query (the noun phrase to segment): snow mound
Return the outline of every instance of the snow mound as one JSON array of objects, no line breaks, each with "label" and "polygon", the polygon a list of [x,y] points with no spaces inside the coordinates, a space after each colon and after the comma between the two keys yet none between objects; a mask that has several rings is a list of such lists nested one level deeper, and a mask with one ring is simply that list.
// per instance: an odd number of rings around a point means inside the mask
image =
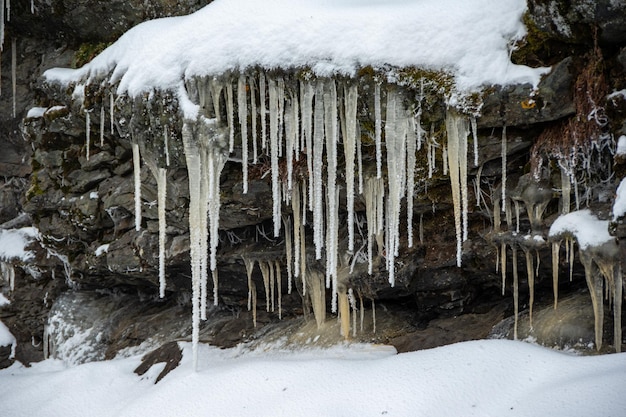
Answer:
[{"label": "snow mound", "polygon": [[118,92],[135,96],[155,88],[177,90],[183,80],[194,76],[217,75],[230,71],[261,67],[266,69],[283,68],[311,68],[319,77],[340,74],[351,76],[363,66],[415,66],[427,69],[442,70],[454,74],[459,91],[471,90],[486,84],[538,83],[546,68],[534,69],[510,62],[510,49],[527,32],[520,18],[526,9],[526,0],[402,0],[388,1],[272,0],[260,2],[256,0],[217,0],[195,13],[185,16],[159,19],[145,22],[131,29],[90,63],[79,69],[50,69],[44,75],[48,80],[67,83],[111,76],[111,84],[119,81]]},{"label": "snow mound", "polygon": [[559,235],[568,234],[576,238],[579,246],[583,250],[589,247],[599,246],[609,241],[614,238],[608,232],[609,221],[599,220],[590,210],[586,209],[585,210],[575,211],[561,216],[556,219],[550,228],[549,237],[558,237]]}]

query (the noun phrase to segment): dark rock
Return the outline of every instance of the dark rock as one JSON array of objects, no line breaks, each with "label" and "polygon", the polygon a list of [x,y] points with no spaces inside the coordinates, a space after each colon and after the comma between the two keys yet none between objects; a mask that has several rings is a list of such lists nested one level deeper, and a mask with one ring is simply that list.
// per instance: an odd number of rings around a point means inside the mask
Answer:
[{"label": "dark rock", "polygon": [[160,372],[155,381],[155,385],[157,383],[170,372],[177,367],[182,359],[182,351],[176,342],[170,342],[165,344],[146,355],[142,358],[142,362],[134,371],[137,375],[142,376],[154,365],[158,363],[165,363],[164,369]]}]

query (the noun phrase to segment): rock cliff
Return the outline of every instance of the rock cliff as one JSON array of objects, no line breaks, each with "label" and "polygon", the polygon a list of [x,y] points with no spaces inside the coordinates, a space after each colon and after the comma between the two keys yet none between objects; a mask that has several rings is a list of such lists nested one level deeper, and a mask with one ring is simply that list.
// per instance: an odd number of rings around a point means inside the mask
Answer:
[{"label": "rock cliff", "polygon": [[[79,330],[98,329],[107,336],[83,360],[102,359],[145,343],[150,347],[190,336],[195,274],[195,227],[202,218],[194,219],[194,182],[188,137],[236,138],[218,173],[219,225],[204,253],[216,247],[217,303],[199,329],[199,340],[226,346],[275,334],[293,336],[285,322],[324,324],[324,310],[330,319],[337,295],[340,315],[353,317],[353,338],[391,343],[403,351],[487,336],[497,322],[532,307],[550,305],[558,291],[566,294],[585,289],[592,275],[590,258],[574,256],[574,245],[566,242],[567,254],[554,248],[547,231],[559,215],[589,206],[600,220],[615,220],[612,231],[623,248],[621,219],[610,218],[615,191],[624,174],[624,154],[616,151],[619,138],[626,134],[626,7],[607,0],[593,3],[530,0],[524,17],[529,33],[513,53],[515,63],[553,66],[539,85],[494,86],[469,99],[462,117],[455,118],[445,99],[446,78],[441,74],[409,68],[398,69],[399,83],[379,82],[387,69],[364,67],[355,78],[313,79],[304,71],[257,71],[223,75],[221,80],[197,79],[186,86],[216,125],[193,125],[185,120],[178,97],[171,91],[157,91],[146,97],[119,96],[98,80],[84,85],[78,100],[75,89],[42,78],[45,69],[82,65],[136,23],[152,18],[189,13],[207,4],[203,1],[58,1],[14,4],[5,28],[0,101],[0,176],[0,230],[36,226],[40,236],[30,244],[31,259],[2,258],[2,292],[11,303],[0,306],[0,317],[17,339],[16,359],[26,363],[54,353]],[[336,222],[335,286],[325,291],[324,278],[332,252],[325,241],[324,257],[316,256],[314,224],[296,227],[311,174],[306,145],[299,148],[294,158],[259,148],[257,163],[241,164],[251,150],[241,140],[263,124],[256,109],[237,114],[243,107],[236,94],[265,109],[265,82],[269,93],[275,82],[300,105],[308,84],[319,98],[338,93],[341,146],[338,151],[336,202],[325,201],[325,221]],[[415,110],[424,129],[408,183],[415,196],[397,208],[398,243],[370,231],[374,192],[355,193],[352,209],[345,185],[362,174],[365,188],[376,186],[378,110],[385,123],[384,139],[391,136],[391,104]],[[458,240],[459,204],[448,171],[451,132],[457,125],[465,127],[469,143],[466,179],[467,239]],[[348,161],[349,90],[352,86],[360,92],[355,111],[360,167]],[[62,311],[80,311],[79,302],[106,316],[61,326],[55,319]],[[621,349],[621,327],[604,337],[605,344]],[[326,190],[331,154],[317,167]],[[164,271],[166,282],[164,297],[159,299],[159,275]],[[277,218],[275,199],[290,194]],[[596,310],[596,334],[585,335],[600,348]],[[607,323],[620,323],[620,314],[605,314]],[[392,176],[393,162],[383,168],[383,178]],[[391,182],[386,182],[386,203],[392,200]],[[621,273],[607,283],[616,292]],[[285,191],[292,177],[297,196]],[[393,287],[389,282],[389,258],[395,275]],[[606,262],[617,267],[621,259],[616,254]],[[288,140],[288,117],[280,116]],[[394,156],[387,139],[384,155]],[[378,324],[370,319],[377,304]],[[305,264],[300,275],[291,270]],[[384,250],[398,247],[397,256]]]}]

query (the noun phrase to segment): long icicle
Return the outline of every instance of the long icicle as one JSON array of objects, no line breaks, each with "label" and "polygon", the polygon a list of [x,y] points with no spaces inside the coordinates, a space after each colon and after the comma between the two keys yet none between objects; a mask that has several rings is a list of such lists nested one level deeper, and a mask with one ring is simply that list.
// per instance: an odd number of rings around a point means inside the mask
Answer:
[{"label": "long icicle", "polygon": [[141,171],[140,158],[139,145],[135,140],[131,144],[133,157],[134,189],[135,215],[135,230],[138,231],[141,229],[142,214],[141,211]]},{"label": "long icicle", "polygon": [[244,75],[240,75],[238,81],[237,93],[238,115],[241,131],[242,155],[242,165],[243,187],[243,193],[247,195],[248,189],[248,154],[247,111],[246,79]]},{"label": "long icicle", "polygon": [[251,116],[251,135],[252,143],[253,159],[252,163],[256,165],[258,161],[258,152],[257,135],[258,137],[257,128],[257,111],[256,92],[254,78],[252,77],[248,77],[248,84],[250,87],[250,94]]},{"label": "long icicle", "polygon": [[164,298],[166,285],[165,268],[165,250],[166,230],[167,226],[166,219],[167,172],[166,168],[159,168],[157,182],[157,194],[159,233],[159,292],[160,298]]},{"label": "long icicle", "polygon": [[377,174],[377,178],[381,178],[382,174],[382,148],[381,144],[382,124],[381,105],[380,88],[380,84],[375,83],[374,99],[375,111],[375,135],[376,157]]},{"label": "long icicle", "polygon": [[313,205],[313,238],[315,246],[315,256],[318,261],[322,256],[322,249],[324,245],[323,232],[323,199],[322,190],[323,158],[324,134],[324,103],[323,99],[324,93],[324,84],[322,80],[317,80],[316,84],[314,120],[313,155],[313,175],[312,179],[313,185],[313,195],[310,196],[309,203]]},{"label": "long icicle", "polygon": [[356,129],[357,121],[356,117],[357,111],[357,97],[358,99],[357,85],[354,84],[344,88],[345,115],[346,123],[346,135],[344,138],[344,152],[346,164],[346,184],[347,204],[348,218],[347,222],[348,232],[348,251],[354,251],[354,211],[355,165],[356,137]]}]

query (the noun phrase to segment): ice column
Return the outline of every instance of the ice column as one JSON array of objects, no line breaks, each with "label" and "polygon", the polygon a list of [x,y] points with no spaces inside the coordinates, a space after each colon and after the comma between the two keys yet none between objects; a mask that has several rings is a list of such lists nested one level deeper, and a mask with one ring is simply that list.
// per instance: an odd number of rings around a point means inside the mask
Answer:
[{"label": "ice column", "polygon": [[159,293],[162,299],[165,295],[166,282],[165,271],[165,244],[167,223],[166,222],[166,201],[167,179],[167,172],[166,168],[159,168],[157,176],[157,196],[158,212],[159,234],[159,280],[160,288]]},{"label": "ice column", "polygon": [[247,122],[247,106],[246,83],[245,75],[240,75],[238,81],[237,93],[238,103],[238,118],[240,123],[241,131],[242,153],[242,164],[243,186],[243,193],[247,195],[248,189],[248,145]]},{"label": "ice column", "polygon": [[323,161],[324,131],[324,81],[318,80],[316,84],[315,98],[314,123],[313,150],[313,175],[312,179],[313,185],[313,194],[309,200],[313,207],[313,239],[315,246],[315,255],[318,260],[322,258],[322,249],[324,245],[323,232],[323,199],[322,190],[323,186],[322,177]]}]

